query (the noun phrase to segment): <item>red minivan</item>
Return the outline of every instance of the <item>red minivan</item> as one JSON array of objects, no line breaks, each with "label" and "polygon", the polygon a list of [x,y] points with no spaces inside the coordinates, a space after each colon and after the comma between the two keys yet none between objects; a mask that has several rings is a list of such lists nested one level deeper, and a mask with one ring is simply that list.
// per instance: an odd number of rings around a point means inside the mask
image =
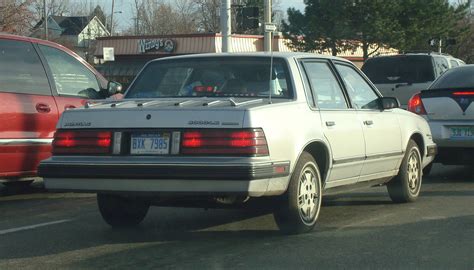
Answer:
[{"label": "red minivan", "polygon": [[[29,178],[36,176],[37,167],[40,161],[50,156],[51,144],[56,125],[60,115],[64,110],[83,106],[87,100],[105,98],[121,89],[120,84],[112,82],[108,83],[106,79],[84,60],[72,51],[58,44],[42,40],[6,34],[0,34],[0,181],[5,184],[12,183],[30,183]],[[19,180],[29,180],[20,182]]]}]

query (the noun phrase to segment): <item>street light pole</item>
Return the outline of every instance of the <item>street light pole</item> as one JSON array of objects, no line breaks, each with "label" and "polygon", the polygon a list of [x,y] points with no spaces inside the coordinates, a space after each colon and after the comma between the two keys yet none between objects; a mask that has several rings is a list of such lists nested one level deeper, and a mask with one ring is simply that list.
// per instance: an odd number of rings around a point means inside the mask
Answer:
[{"label": "street light pole", "polygon": [[46,0],[44,0],[43,3],[43,11],[44,23],[45,39],[46,40],[50,39],[49,38],[48,24],[47,11]]},{"label": "street light pole", "polygon": [[[264,0],[264,24],[271,24],[272,22],[272,0]],[[269,32],[265,31],[264,34],[264,51],[271,51],[272,43],[272,32]]]},{"label": "street light pole", "polygon": [[110,30],[110,36],[113,36],[113,20],[114,10],[114,6],[115,0],[112,0],[112,6],[111,15]]},{"label": "street light pole", "polygon": [[220,24],[221,22],[222,44],[222,52],[230,52],[232,51],[231,42],[231,0],[222,0],[221,3],[221,10],[220,14],[221,19]]}]

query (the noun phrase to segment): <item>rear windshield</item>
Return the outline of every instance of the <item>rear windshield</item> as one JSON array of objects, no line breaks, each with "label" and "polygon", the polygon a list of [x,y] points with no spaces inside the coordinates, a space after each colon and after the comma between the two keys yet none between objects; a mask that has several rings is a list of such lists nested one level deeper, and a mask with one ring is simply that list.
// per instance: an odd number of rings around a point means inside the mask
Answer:
[{"label": "rear windshield", "polygon": [[125,98],[153,98],[176,97],[262,97],[269,96],[270,92],[274,98],[291,98],[292,94],[286,62],[282,59],[275,58],[273,62],[272,75],[270,81],[270,58],[242,57],[215,57],[203,58],[174,59],[152,62],[147,65],[127,92]]},{"label": "rear windshield", "polygon": [[447,71],[433,83],[430,87],[430,89],[435,89],[458,88],[474,88],[474,64],[469,66],[463,66],[458,68],[454,68]]},{"label": "rear windshield", "polygon": [[369,59],[362,68],[362,70],[369,78],[373,83],[378,84],[411,83],[424,83],[433,81],[435,79],[432,61],[430,56],[420,55],[403,55],[405,56],[383,57]]}]

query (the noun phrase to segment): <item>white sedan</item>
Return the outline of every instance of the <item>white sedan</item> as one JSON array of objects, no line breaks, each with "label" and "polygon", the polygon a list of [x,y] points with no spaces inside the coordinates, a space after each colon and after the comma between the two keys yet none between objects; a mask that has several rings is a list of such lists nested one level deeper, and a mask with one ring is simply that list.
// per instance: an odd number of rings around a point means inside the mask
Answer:
[{"label": "white sedan", "polygon": [[347,189],[387,184],[389,196],[396,202],[414,202],[419,195],[422,181],[422,169],[433,160],[436,150],[428,124],[422,117],[398,108],[399,104],[395,98],[383,98],[369,80],[350,62],[340,58],[298,53],[275,53],[272,60],[269,53],[247,54],[208,54],[165,58],[149,62],[128,89],[124,100],[91,104],[82,109],[68,110],[61,116],[53,144],[53,156],[41,163],[39,171],[48,189],[78,192],[97,192],[100,212],[110,226],[129,226],[141,223],[151,205],[177,205],[242,204],[252,198],[266,196],[275,196],[275,220],[282,230],[289,233],[307,232],[313,228],[319,215],[323,195]]}]

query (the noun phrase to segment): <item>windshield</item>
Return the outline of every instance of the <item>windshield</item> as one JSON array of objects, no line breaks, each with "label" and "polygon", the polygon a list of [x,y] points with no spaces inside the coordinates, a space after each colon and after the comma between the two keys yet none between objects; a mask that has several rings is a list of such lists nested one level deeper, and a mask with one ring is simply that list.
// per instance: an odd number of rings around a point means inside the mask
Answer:
[{"label": "windshield", "polygon": [[434,89],[457,88],[474,88],[474,64],[469,66],[465,66],[449,70],[434,82],[430,87],[430,89]]},{"label": "windshield", "polygon": [[289,76],[285,62],[281,59],[274,59],[272,71],[272,77],[270,81],[270,58],[240,57],[210,57],[206,58],[199,58],[177,59],[152,62],[146,66],[126,94],[125,98],[158,98],[181,97],[267,97],[271,93],[273,98],[289,98],[292,94],[290,90]]},{"label": "windshield", "polygon": [[378,84],[410,83],[423,83],[432,81],[435,79],[431,57],[423,55],[411,55],[407,56],[380,57],[369,59],[362,68],[362,70],[370,79],[373,83]]}]

